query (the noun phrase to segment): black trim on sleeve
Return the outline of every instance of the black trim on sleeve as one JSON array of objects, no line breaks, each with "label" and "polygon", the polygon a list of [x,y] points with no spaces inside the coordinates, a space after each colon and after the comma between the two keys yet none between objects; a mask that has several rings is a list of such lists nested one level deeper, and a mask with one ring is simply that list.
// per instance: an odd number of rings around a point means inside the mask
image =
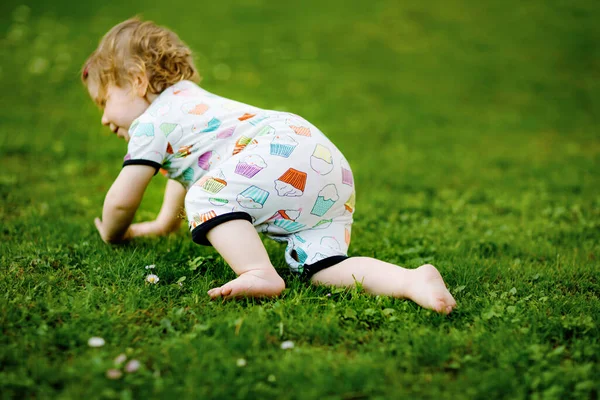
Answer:
[{"label": "black trim on sleeve", "polygon": [[155,174],[158,173],[159,169],[163,166],[162,165],[156,162],[150,160],[140,159],[131,159],[123,162],[123,167],[130,165],[145,165],[153,167],[156,169]]},{"label": "black trim on sleeve", "polygon": [[252,217],[248,213],[244,212],[230,212],[232,213],[223,214],[209,220],[205,222],[193,229],[192,234],[192,238],[194,242],[200,245],[212,246],[206,237],[206,235],[210,230],[219,225],[226,222],[239,219],[246,220],[252,223]]},{"label": "black trim on sleeve", "polygon": [[309,265],[305,264],[303,268],[302,279],[310,280],[313,275],[320,271],[330,267],[339,263],[349,258],[349,257],[341,255],[331,256],[327,258],[321,260]]}]

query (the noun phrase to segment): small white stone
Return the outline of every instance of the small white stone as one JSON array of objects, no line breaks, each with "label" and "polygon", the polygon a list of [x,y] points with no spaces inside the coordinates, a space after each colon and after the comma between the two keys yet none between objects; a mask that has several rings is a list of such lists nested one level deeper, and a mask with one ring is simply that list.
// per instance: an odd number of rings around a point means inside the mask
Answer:
[{"label": "small white stone", "polygon": [[125,369],[126,372],[131,373],[135,372],[139,369],[141,365],[139,361],[134,359],[132,359],[126,364]]},{"label": "small white stone", "polygon": [[239,367],[245,367],[247,365],[247,361],[243,358],[239,358],[238,360],[237,358],[236,365]]},{"label": "small white stone", "polygon": [[294,348],[294,346],[295,346],[293,341],[285,341],[281,343],[281,349],[286,350]]},{"label": "small white stone", "polygon": [[119,365],[121,364],[127,360],[127,356],[123,353],[119,355],[114,359],[114,363],[115,365]]},{"label": "small white stone", "polygon": [[122,374],[122,373],[120,370],[116,369],[110,369],[106,371],[106,376],[108,379],[115,380],[121,378]]},{"label": "small white stone", "polygon": [[88,341],[88,346],[93,347],[101,347],[105,345],[105,341],[103,338],[99,337],[90,337]]}]

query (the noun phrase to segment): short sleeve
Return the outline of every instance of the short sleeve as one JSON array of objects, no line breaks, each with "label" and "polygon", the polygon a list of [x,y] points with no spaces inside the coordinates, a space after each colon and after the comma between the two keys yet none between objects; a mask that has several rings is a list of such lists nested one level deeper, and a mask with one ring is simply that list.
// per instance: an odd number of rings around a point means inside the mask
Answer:
[{"label": "short sleeve", "polygon": [[147,119],[143,115],[133,122],[129,130],[130,140],[128,146],[128,152],[124,159],[123,167],[130,165],[147,165],[155,168],[157,172],[161,167],[165,158],[168,144],[165,136],[160,129],[157,129],[157,125],[151,118]]}]

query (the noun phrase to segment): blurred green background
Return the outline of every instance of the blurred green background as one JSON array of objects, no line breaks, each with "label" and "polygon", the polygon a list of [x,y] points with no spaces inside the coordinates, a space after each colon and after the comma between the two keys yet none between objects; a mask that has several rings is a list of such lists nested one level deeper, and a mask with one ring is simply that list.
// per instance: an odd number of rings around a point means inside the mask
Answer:
[{"label": "blurred green background", "polygon": [[[106,398],[226,396],[244,398],[392,398],[399,395],[426,398],[598,398],[600,236],[600,2],[591,0],[557,1],[408,1],[310,0],[301,2],[249,0],[142,2],[4,1],[0,6],[0,231],[3,346],[3,394],[7,397],[97,396]],[[205,291],[231,274],[210,249],[192,245],[185,230],[165,240],[149,238],[116,250],[101,244],[92,222],[100,214],[104,195],[120,169],[126,146],[99,123],[101,115],[80,84],[79,69],[108,28],[135,14],[173,29],[194,51],[205,89],[259,107],[297,112],[322,129],[343,152],[353,168],[357,190],[357,208],[350,255],[371,255],[412,268],[429,261],[439,267],[460,306],[448,319],[441,319],[402,301],[346,293],[331,304],[326,289],[310,289],[292,279],[281,301],[216,305],[207,301]],[[146,372],[105,387],[104,368],[125,347],[142,360]],[[156,178],[135,219],[153,219],[160,205],[164,182]],[[156,291],[142,286],[138,264],[162,265]],[[91,353],[85,343],[93,334],[113,338],[103,353]],[[273,338],[294,340],[302,351],[281,357]],[[281,246],[265,243],[276,266],[285,271]],[[209,270],[192,268],[195,257],[208,257]],[[246,317],[247,338],[237,337],[238,318]],[[234,362],[239,356],[250,360],[246,376]],[[180,291],[175,282],[187,274],[186,287]]]}]

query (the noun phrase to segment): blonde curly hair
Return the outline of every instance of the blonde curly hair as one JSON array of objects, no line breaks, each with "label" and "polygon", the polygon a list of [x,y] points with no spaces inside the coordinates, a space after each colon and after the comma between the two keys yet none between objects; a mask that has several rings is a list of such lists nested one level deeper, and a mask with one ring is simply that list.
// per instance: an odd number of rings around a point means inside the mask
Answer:
[{"label": "blonde curly hair", "polygon": [[94,100],[99,106],[104,107],[107,86],[112,85],[123,87],[134,86],[136,77],[145,76],[148,81],[148,91],[153,94],[159,94],[171,85],[183,80],[188,80],[199,83],[201,79],[193,62],[191,50],[184,44],[174,32],[159,26],[150,21],[142,21],[136,17],[120,23],[112,28],[102,39],[97,48],[86,61],[83,66],[81,73],[82,82],[88,89],[91,81],[97,86],[97,92]]}]

